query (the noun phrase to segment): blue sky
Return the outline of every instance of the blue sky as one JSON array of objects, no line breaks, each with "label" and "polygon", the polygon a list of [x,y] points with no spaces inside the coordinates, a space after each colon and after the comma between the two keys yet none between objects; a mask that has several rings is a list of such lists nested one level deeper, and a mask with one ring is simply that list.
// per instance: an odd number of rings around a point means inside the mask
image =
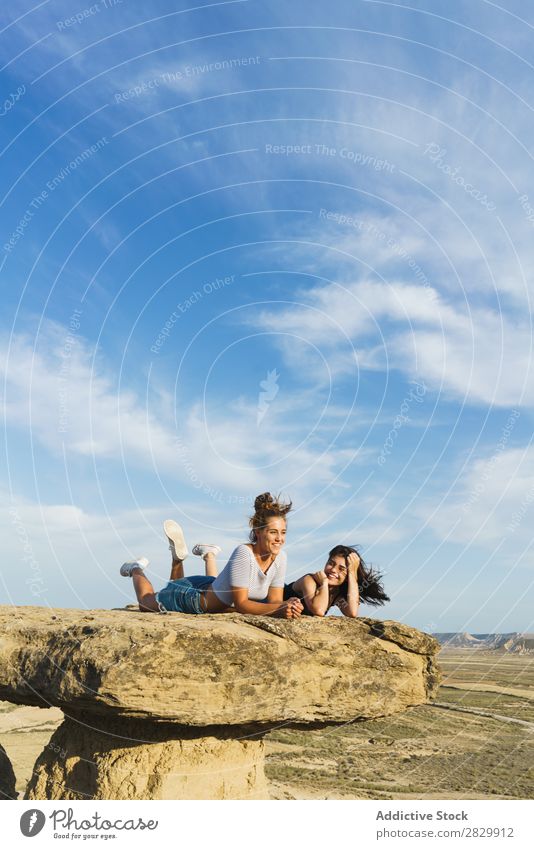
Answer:
[{"label": "blue sky", "polygon": [[3,105],[0,120],[2,155],[1,334],[5,424],[0,495],[3,506],[2,603],[84,607],[117,607],[131,600],[131,586],[118,576],[118,566],[131,556],[146,554],[156,585],[169,575],[161,522],[171,516],[182,523],[190,541],[218,541],[226,557],[245,536],[253,496],[264,490],[281,491],[295,502],[287,539],[290,576],[321,567],[328,549],[339,542],[358,543],[365,558],[383,570],[392,602],[379,613],[431,631],[532,631],[534,479],[531,291],[534,245],[532,12],[518,2],[296,2],[150,3],[99,1],[91,5],[20,0],[0,12]]}]

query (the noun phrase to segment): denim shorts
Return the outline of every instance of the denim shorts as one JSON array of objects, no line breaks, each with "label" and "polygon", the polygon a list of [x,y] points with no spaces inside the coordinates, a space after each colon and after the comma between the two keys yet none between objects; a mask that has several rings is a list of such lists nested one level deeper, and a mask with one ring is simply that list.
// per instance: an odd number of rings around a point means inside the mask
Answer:
[{"label": "denim shorts", "polygon": [[162,610],[167,611],[179,612],[191,614],[201,614],[205,612],[201,607],[200,600],[202,593],[208,589],[215,579],[213,576],[199,575],[170,581],[164,588],[155,594],[156,601]]}]

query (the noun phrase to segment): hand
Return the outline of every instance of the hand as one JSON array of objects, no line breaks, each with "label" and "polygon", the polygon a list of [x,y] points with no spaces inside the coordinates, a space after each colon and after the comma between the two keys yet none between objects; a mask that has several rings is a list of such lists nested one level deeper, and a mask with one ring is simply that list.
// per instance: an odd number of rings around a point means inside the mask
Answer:
[{"label": "hand", "polygon": [[312,574],[312,577],[318,586],[320,586],[323,584],[328,582],[328,579],[326,573],[322,570]]},{"label": "hand", "polygon": [[348,573],[356,577],[361,562],[359,556],[355,553],[351,553],[348,557]]},{"label": "hand", "polygon": [[302,612],[304,608],[301,602],[298,598],[294,597],[289,599],[275,611],[274,616],[278,618],[285,618],[289,619],[294,618],[300,618]]}]

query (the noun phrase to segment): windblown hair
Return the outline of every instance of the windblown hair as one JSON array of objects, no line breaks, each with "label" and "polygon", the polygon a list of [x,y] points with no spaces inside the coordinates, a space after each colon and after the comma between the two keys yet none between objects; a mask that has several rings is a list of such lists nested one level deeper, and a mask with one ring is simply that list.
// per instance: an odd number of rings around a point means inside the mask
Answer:
[{"label": "windblown hair", "polygon": [[[363,559],[356,548],[342,545],[336,545],[329,553],[329,558],[336,556],[343,556],[348,568],[348,558],[351,553],[356,553],[360,559],[360,565],[358,569],[358,587],[361,602],[373,606],[380,606],[390,600],[384,590],[382,583],[382,574],[366,565]],[[339,589],[338,595],[347,596],[348,582],[346,579]]]},{"label": "windblown hair", "polygon": [[292,501],[286,502],[281,501],[280,496],[273,497],[270,492],[265,492],[256,497],[254,505],[254,514],[249,520],[250,530],[249,539],[254,544],[257,540],[256,530],[266,527],[269,520],[274,517],[280,517],[285,518],[292,508]]}]

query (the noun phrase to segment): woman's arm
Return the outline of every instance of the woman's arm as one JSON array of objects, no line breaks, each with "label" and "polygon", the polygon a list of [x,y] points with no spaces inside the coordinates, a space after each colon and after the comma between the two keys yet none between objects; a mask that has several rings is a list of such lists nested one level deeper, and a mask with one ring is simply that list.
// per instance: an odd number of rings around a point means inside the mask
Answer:
[{"label": "woman's arm", "polygon": [[283,603],[284,599],[283,597],[284,593],[284,587],[276,587],[270,586],[268,591],[267,598],[267,603],[274,603],[280,605]]},{"label": "woman's arm", "polygon": [[[248,599],[248,588],[240,588],[231,586],[233,604],[236,611],[243,614],[262,615],[268,615],[283,618],[298,618],[303,608],[301,603],[296,597],[283,602],[283,588],[270,588],[267,602],[260,602]],[[278,595],[279,601],[272,601],[273,595],[275,599]]]},{"label": "woman's arm", "polygon": [[343,615],[352,618],[357,618],[359,607],[359,593],[357,576],[360,560],[357,554],[353,553],[348,556],[348,570],[347,579],[348,583],[347,590],[347,599],[338,599],[337,603]]},{"label": "woman's arm", "polygon": [[328,580],[323,570],[316,573],[305,575],[297,582],[299,592],[302,592],[304,603],[311,614],[317,616],[324,616],[329,608],[329,591]]}]

